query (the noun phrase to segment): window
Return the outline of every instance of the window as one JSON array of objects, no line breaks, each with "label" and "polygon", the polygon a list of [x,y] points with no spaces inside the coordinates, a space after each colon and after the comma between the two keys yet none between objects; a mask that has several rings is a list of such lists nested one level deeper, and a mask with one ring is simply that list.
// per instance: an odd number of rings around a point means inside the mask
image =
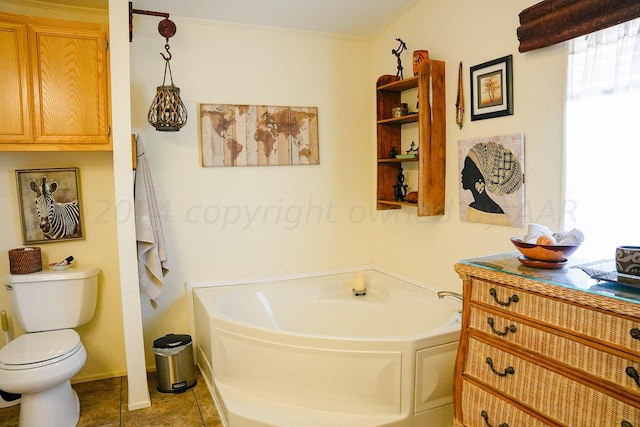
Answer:
[{"label": "window", "polygon": [[584,232],[586,239],[580,255],[590,261],[615,257],[615,247],[621,245],[640,245],[640,18],[631,21],[575,39],[570,42],[566,109],[565,179],[565,229],[578,228]]}]

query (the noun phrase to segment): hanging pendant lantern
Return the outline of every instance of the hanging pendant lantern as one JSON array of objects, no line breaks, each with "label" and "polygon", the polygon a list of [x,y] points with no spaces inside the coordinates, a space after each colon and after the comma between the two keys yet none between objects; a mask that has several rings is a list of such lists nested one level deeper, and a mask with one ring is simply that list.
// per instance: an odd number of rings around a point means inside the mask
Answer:
[{"label": "hanging pendant lantern", "polygon": [[162,86],[158,86],[156,95],[152,103],[148,113],[148,122],[159,131],[178,131],[187,123],[187,111],[180,97],[180,89],[174,85],[172,78],[170,85],[165,85],[166,73],[168,68],[171,77],[171,71],[169,61],[166,59],[165,76]]},{"label": "hanging pendant lantern", "polygon": [[[180,89],[174,85],[170,64],[172,55],[169,51],[168,39],[175,34],[175,25],[172,21],[165,19],[159,24],[158,29],[161,35],[166,37],[165,49],[168,55],[160,54],[165,61],[165,68],[162,86],[158,86],[156,95],[152,103],[148,113],[148,122],[158,131],[178,131],[187,123],[187,111],[180,97]],[[170,85],[166,85],[167,70],[170,78]]]}]

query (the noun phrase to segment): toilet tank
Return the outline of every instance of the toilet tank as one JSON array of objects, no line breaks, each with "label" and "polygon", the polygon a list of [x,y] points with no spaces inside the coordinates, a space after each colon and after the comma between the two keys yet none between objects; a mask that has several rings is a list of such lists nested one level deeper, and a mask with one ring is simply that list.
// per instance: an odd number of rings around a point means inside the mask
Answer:
[{"label": "toilet tank", "polygon": [[99,269],[94,267],[85,267],[79,268],[71,267],[63,271],[44,270],[40,272],[28,274],[11,274],[6,276],[6,289],[10,294],[10,298],[15,319],[22,330],[26,332],[34,332],[78,327],[88,322],[94,315],[97,299]]}]

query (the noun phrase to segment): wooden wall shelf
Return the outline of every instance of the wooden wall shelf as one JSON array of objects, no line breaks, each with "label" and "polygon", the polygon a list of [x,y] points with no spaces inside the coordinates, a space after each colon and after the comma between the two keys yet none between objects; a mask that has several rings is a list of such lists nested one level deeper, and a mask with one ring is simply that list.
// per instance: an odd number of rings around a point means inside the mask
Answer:
[{"label": "wooden wall shelf", "polygon": [[[418,216],[443,215],[445,202],[446,132],[445,62],[435,60],[426,60],[421,63],[418,75],[401,80],[397,76],[385,75],[379,77],[376,84],[377,101],[377,210],[398,209],[404,206],[416,207]],[[418,177],[417,188],[412,190],[418,192],[418,203],[396,202],[394,195],[394,184],[404,162],[418,162]],[[390,159],[389,154],[392,147],[401,147],[403,125],[418,122],[418,137],[419,157],[415,159]],[[391,109],[401,102],[402,91],[417,89],[419,111],[400,117],[392,117]]]}]

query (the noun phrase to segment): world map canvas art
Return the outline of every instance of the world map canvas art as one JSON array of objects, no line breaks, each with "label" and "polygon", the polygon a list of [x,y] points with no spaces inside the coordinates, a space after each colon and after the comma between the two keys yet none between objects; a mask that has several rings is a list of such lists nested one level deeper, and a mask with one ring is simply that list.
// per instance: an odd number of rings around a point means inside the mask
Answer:
[{"label": "world map canvas art", "polygon": [[200,104],[200,127],[201,162],[203,167],[234,166],[319,165],[318,127],[318,107],[300,107],[214,104]]}]

